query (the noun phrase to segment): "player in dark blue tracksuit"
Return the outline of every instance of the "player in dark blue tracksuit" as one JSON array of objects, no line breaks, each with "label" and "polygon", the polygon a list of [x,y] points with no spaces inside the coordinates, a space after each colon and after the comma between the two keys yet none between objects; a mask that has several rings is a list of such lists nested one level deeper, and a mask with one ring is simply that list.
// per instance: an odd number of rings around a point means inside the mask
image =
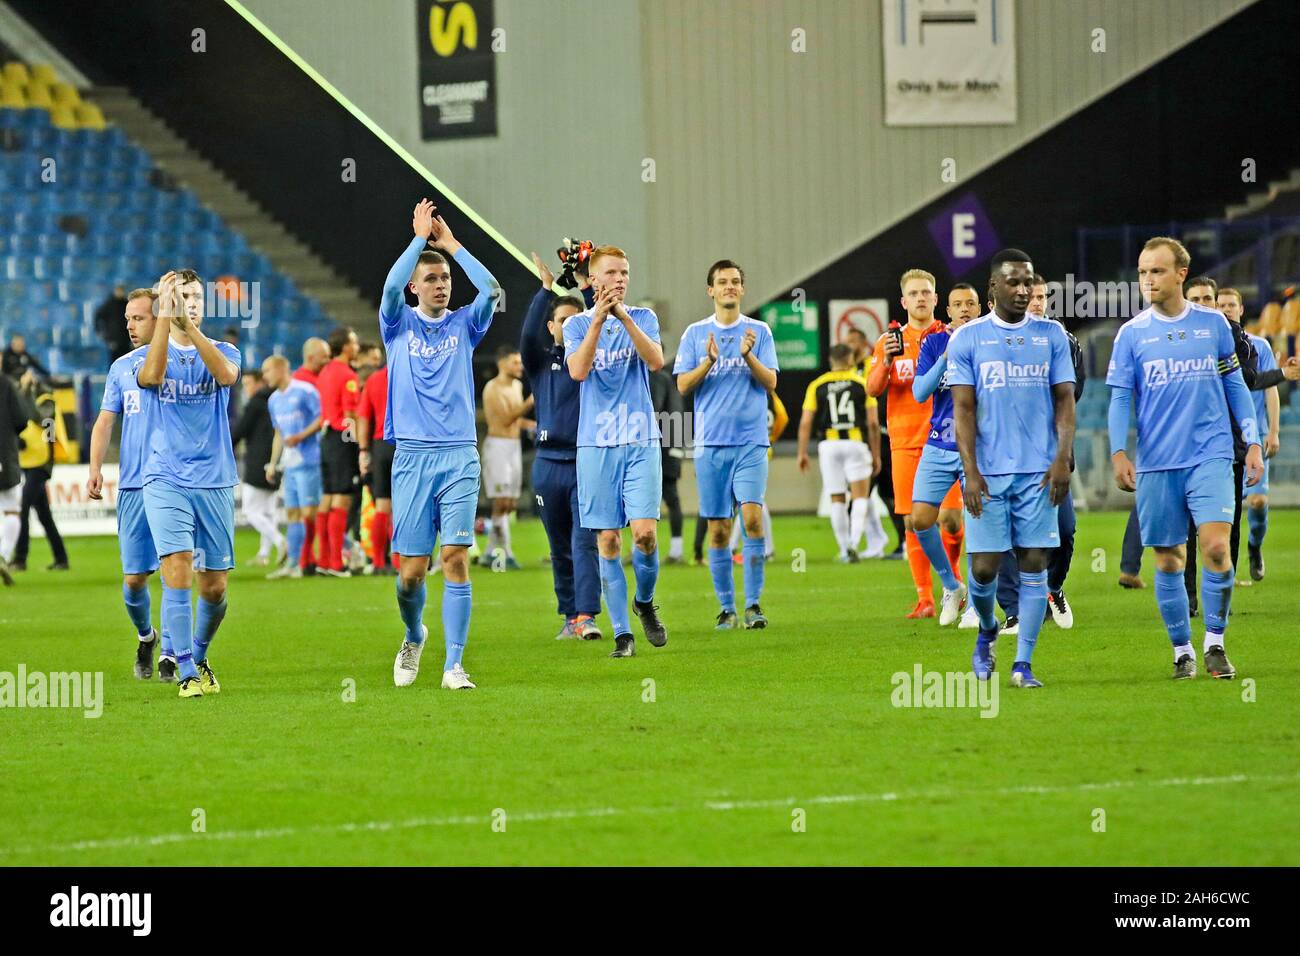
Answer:
[{"label": "player in dark blue tracksuit", "polygon": [[602,635],[593,619],[600,613],[600,577],[595,531],[579,527],[575,446],[579,420],[579,383],[571,378],[564,360],[562,329],[564,319],[587,308],[587,303],[575,295],[560,297],[550,289],[555,278],[535,253],[533,257],[543,283],[527,309],[520,341],[521,358],[535,402],[537,426],[537,451],[532,470],[532,484],[550,546],[554,585],[559,611],[566,621],[557,638],[601,639]]}]

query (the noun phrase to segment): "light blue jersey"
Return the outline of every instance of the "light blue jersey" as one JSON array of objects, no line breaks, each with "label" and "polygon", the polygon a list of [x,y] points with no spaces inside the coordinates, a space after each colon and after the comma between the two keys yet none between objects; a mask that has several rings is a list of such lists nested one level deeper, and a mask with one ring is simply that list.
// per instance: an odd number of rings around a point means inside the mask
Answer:
[{"label": "light blue jersey", "polygon": [[[1107,385],[1128,390],[1136,397],[1138,430],[1137,472],[1188,468],[1212,458],[1234,460],[1234,447],[1224,375],[1240,374],[1233,336],[1227,320],[1220,312],[1189,303],[1179,317],[1163,317],[1150,306],[1122,325],[1116,337],[1107,376]],[[1254,441],[1253,425],[1247,441]]]},{"label": "light blue jersey", "polygon": [[[1257,369],[1258,374],[1279,368],[1276,360],[1271,343],[1265,338],[1247,333],[1248,338],[1254,347],[1258,356]],[[1256,416],[1256,424],[1257,432],[1261,437],[1267,434],[1271,424],[1267,412],[1266,398],[1269,389],[1252,392]]]},{"label": "light blue jersey", "polygon": [[479,292],[472,303],[432,319],[405,303],[402,292],[418,264],[418,256],[428,243],[417,235],[391,270],[385,286],[379,317],[380,331],[387,354],[388,381],[386,418],[383,438],[416,447],[446,447],[477,444],[472,353],[491,326],[499,283],[463,246],[453,257]]},{"label": "light blue jersey", "polygon": [[947,385],[967,385],[975,388],[977,425],[976,460],[982,475],[1042,474],[1050,467],[1058,448],[1052,387],[1062,383],[1074,383],[1075,376],[1065,329],[1057,322],[1029,315],[1019,324],[1007,323],[992,312],[963,326],[950,337],[947,352]]},{"label": "light blue jersey", "polygon": [[119,490],[137,490],[143,487],[149,435],[152,427],[150,423],[157,405],[155,391],[138,386],[136,376],[145,359],[148,346],[141,346],[115,360],[108,371],[101,409],[121,416],[121,433],[119,457]]},{"label": "light blue jersey", "polygon": [[[321,407],[320,395],[315,386],[300,380],[292,380],[284,390],[275,390],[268,399],[268,409],[274,426],[285,439],[304,430],[320,415]],[[284,447],[280,463],[286,470],[300,466],[320,466],[320,435],[319,430],[293,447]]]},{"label": "light blue jersey", "polygon": [[694,446],[769,446],[767,397],[765,389],[754,376],[740,350],[742,338],[751,328],[757,336],[751,351],[759,363],[778,372],[776,351],[772,334],[766,323],[743,315],[733,325],[721,325],[715,315],[688,326],[681,338],[674,367],[674,375],[692,371],[706,358],[708,337],[712,334],[718,350],[718,359],[694,391],[693,442]]},{"label": "light blue jersey", "polygon": [[[592,368],[580,387],[580,409],[577,447],[611,447],[659,441],[660,434],[651,399],[648,368],[637,353],[629,333],[618,318],[612,314],[607,317],[600,335]],[[579,348],[593,320],[593,309],[570,316],[564,326],[565,362]],[[660,343],[659,320],[652,310],[631,306],[624,306],[632,320],[653,342]]]},{"label": "light blue jersey", "polygon": [[[164,381],[154,390],[157,412],[152,416],[144,483],[161,478],[180,488],[208,489],[233,487],[238,481],[228,414],[230,387],[219,385],[207,368],[194,345],[183,346],[169,340]],[[236,347],[223,341],[213,341],[214,345],[224,357],[239,367],[242,358]]]}]

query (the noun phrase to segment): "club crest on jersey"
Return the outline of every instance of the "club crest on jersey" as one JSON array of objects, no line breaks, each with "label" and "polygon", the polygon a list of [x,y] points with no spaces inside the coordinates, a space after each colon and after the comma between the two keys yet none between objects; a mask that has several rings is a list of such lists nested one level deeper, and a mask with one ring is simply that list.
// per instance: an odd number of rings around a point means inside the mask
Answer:
[{"label": "club crest on jersey", "polygon": [[1009,346],[1014,344],[1023,345],[1025,344],[1025,340],[1023,336],[1005,336],[1005,344]]},{"label": "club crest on jersey", "polygon": [[[1186,340],[1186,330],[1179,330],[1177,333],[1177,340]],[[1170,341],[1174,341],[1175,337],[1175,333],[1169,332],[1166,337]]]}]

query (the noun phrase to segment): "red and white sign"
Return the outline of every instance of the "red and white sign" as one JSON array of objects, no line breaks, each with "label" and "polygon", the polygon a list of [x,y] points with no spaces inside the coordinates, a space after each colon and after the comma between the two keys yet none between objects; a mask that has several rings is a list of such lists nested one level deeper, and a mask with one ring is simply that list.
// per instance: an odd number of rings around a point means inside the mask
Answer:
[{"label": "red and white sign", "polygon": [[847,300],[833,300],[829,302],[830,341],[832,345],[844,342],[848,332],[852,329],[858,329],[866,336],[868,347],[874,346],[877,337],[887,329],[889,313],[887,299]]}]

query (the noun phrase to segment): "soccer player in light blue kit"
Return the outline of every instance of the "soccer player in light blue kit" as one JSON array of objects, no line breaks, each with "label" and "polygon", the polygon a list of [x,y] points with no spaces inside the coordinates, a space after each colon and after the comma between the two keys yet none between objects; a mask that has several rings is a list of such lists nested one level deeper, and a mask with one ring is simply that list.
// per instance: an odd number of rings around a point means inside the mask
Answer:
[{"label": "soccer player in light blue kit", "polygon": [[[227,576],[234,559],[234,486],[238,482],[228,414],[230,388],[240,380],[240,354],[235,345],[209,340],[202,332],[204,285],[191,269],[164,274],[159,285],[159,320],[136,379],[141,388],[153,390],[155,404],[144,476],[144,502],[163,577],[162,619],[176,650],[180,698],[190,698],[217,693],[221,688],[207,658],[208,649],[226,613]],[[197,613],[191,610],[191,592],[197,567],[199,587]]]},{"label": "soccer player in light blue kit", "polygon": [[667,643],[667,632],[652,601],[659,568],[656,533],[662,489],[662,460],[659,430],[650,394],[649,373],[664,365],[657,315],[652,310],[624,305],[629,279],[627,254],[615,246],[603,246],[592,250],[588,268],[596,303],[589,309],[570,317],[563,328],[565,359],[572,378],[581,383],[577,457],[578,492],[581,527],[596,530],[602,587],[615,635],[615,659],[636,655],[628,617],[627,584],[620,561],[623,527],[630,524],[634,541],[632,560],[635,578],[634,606],[650,644],[659,647]]},{"label": "soccer player in light blue kit", "polygon": [[998,623],[994,614],[997,578],[1003,552],[1015,547],[1021,571],[1020,618],[1016,656],[1010,681],[1012,687],[1042,687],[1031,670],[1032,656],[1047,609],[1047,560],[1059,540],[1057,506],[1070,488],[1070,453],[1075,432],[1074,369],[1064,328],[1055,322],[1027,314],[1035,271],[1026,252],[1009,248],[993,256],[990,293],[995,307],[990,313],[961,327],[950,339],[947,353],[948,381],[952,394],[957,444],[962,463],[968,551],[971,567],[970,595],[981,622],[971,665],[978,680],[989,680],[994,669]]},{"label": "soccer player in light blue kit", "polygon": [[931,333],[921,342],[912,388],[914,398],[921,404],[933,396],[930,432],[916,471],[912,497],[912,525],[918,541],[943,585],[939,626],[948,626],[959,620],[967,598],[967,587],[959,579],[946,550],[937,524],[942,503],[952,486],[962,479],[961,457],[957,450],[951,393],[947,378],[947,349],[951,336],[968,321],[979,316],[979,296],[971,285],[959,282],[950,290],[947,310],[950,322],[944,331]]},{"label": "soccer player in light blue kit", "polygon": [[102,500],[103,482],[102,468],[116,417],[122,416],[116,508],[120,556],[123,573],[123,600],[138,637],[134,675],[139,679],[150,679],[153,671],[153,653],[161,643],[158,671],[160,681],[175,682],[176,658],[164,621],[161,638],[152,624],[149,576],[159,568],[159,562],[145,511],[142,486],[148,441],[152,430],[151,413],[156,415],[155,393],[140,388],[135,379],[158,321],[152,309],[156,293],[150,289],[136,289],[128,294],[125,315],[129,339],[136,348],[114,361],[107,376],[100,413],[92,430],[87,494],[94,500]]},{"label": "soccer player in light blue kit", "polygon": [[[445,655],[441,687],[445,689],[471,689],[476,686],[462,667],[473,601],[466,552],[474,540],[474,521],[480,485],[472,361],[474,350],[490,327],[500,290],[498,280],[459,243],[430,200],[422,199],[413,212],[413,237],[386,277],[379,315],[380,332],[387,354],[388,381],[387,412],[383,438],[396,444],[392,473],[393,550],[401,556],[396,597],[406,632],[392,670],[396,687],[414,683],[428,630],[422,623],[430,554],[438,540],[444,578],[442,618]],[[470,305],[448,311],[452,281],[448,255],[464,270],[478,293]],[[417,308],[407,305],[403,291],[409,286],[419,302]]]},{"label": "soccer player in light blue kit", "polygon": [[763,507],[768,474],[768,391],[776,388],[778,367],[773,335],[766,324],[739,312],[744,292],[744,272],[737,263],[725,259],[714,263],[707,273],[707,293],[715,302],[714,315],[690,325],[681,336],[674,369],[681,394],[695,393],[693,438],[695,469],[700,500],[699,515],[708,521],[709,565],[720,606],[716,630],[737,628],[730,540],[734,503],[740,503],[744,537],[743,548],[744,628],[764,628],[768,622],[759,605],[765,570]]},{"label": "soccer player in light blue kit", "polygon": [[321,402],[319,391],[308,382],[293,378],[288,361],[284,356],[272,355],[263,364],[264,379],[274,390],[268,401],[268,411],[275,429],[271,454],[266,466],[267,478],[272,479],[276,471],[282,469],[281,486],[287,518],[288,558],[282,566],[269,574],[268,579],[302,577],[301,558],[306,533],[304,521],[314,521],[316,508],[321,504],[322,484],[319,421]]},{"label": "soccer player in light blue kit", "polygon": [[[1142,545],[1154,548],[1156,565],[1155,597],[1173,648],[1175,680],[1196,676],[1196,658],[1191,642],[1189,603],[1183,578],[1189,517],[1195,523],[1202,560],[1201,605],[1205,619],[1204,658],[1206,669],[1213,677],[1231,679],[1236,675],[1223,647],[1234,581],[1229,544],[1235,506],[1233,438],[1228,414],[1230,410],[1248,447],[1245,463],[1246,485],[1255,487],[1263,475],[1263,460],[1251,396],[1243,378],[1229,321],[1219,312],[1186,302],[1182,292],[1191,258],[1183,245],[1171,237],[1148,239],[1138,259],[1140,291],[1151,305],[1123,325],[1116,336],[1106,382],[1111,388],[1109,429],[1114,477],[1121,490],[1135,491]],[[1130,408],[1137,397],[1137,469],[1126,451]]]}]

